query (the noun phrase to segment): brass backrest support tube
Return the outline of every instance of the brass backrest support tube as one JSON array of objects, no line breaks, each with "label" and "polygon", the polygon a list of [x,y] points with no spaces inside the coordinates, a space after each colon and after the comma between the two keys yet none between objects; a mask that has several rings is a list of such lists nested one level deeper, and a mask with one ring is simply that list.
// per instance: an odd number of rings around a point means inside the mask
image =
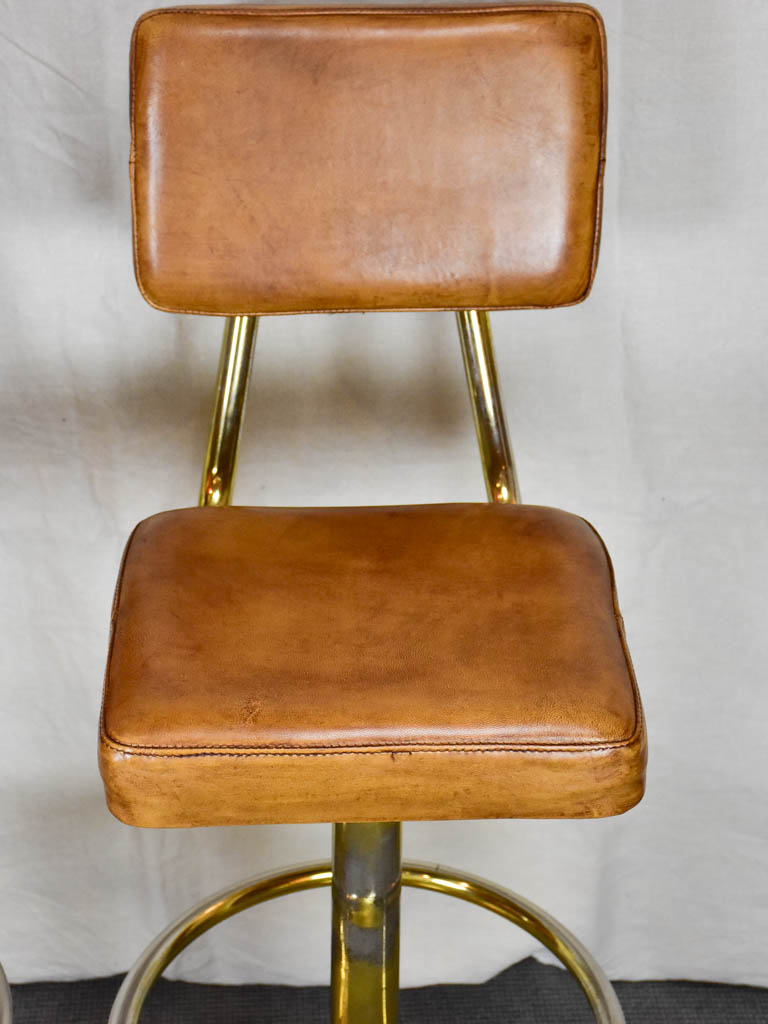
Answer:
[{"label": "brass backrest support tube", "polygon": [[457,321],[466,375],[489,501],[495,503],[517,503],[520,499],[514,461],[508,437],[496,370],[489,316],[485,310],[456,311]]},{"label": "brass backrest support tube", "polygon": [[244,416],[254,343],[259,319],[254,316],[236,316],[227,318],[225,325],[216,387],[215,402],[205,460],[199,500],[200,506],[230,505],[235,476],[239,441]]}]

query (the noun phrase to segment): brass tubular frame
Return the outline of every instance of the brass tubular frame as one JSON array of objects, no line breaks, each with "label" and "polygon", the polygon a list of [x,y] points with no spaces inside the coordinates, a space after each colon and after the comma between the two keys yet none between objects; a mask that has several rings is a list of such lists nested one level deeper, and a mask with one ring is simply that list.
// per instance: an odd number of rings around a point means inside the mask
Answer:
[{"label": "brass tubular frame", "polygon": [[136,1024],[144,1002],[152,986],[168,965],[189,945],[202,934],[220,922],[248,908],[278,897],[331,884],[330,864],[315,864],[296,868],[275,875],[258,877],[235,887],[230,887],[201,902],[172,923],[150,943],[125,977],[110,1012],[109,1024]]},{"label": "brass tubular frame", "polygon": [[207,447],[199,499],[199,504],[205,506],[230,505],[235,477],[239,442],[244,416],[254,345],[259,319],[253,316],[236,316],[226,318],[216,388],[214,408]]},{"label": "brass tubular frame", "polygon": [[625,1018],[612,984],[588,950],[568,929],[536,904],[515,893],[472,875],[410,861],[403,868],[402,885],[429,890],[455,897],[495,913],[529,933],[553,953],[578,981],[592,1009],[597,1024],[625,1024]]},{"label": "brass tubular frame", "polygon": [[486,310],[457,311],[456,315],[462,353],[485,480],[488,500],[493,503],[519,503],[520,495],[512,449],[508,437],[496,368],[489,314]]},{"label": "brass tubular frame", "polygon": [[[332,886],[333,929],[331,979],[331,1024],[396,1024],[399,968],[399,915],[401,885],[441,892],[490,910],[529,932],[555,954],[577,979],[589,1001],[598,1024],[624,1024],[624,1017],[610,982],[582,944],[558,922],[526,899],[470,875],[416,863],[401,864],[401,823],[338,823],[334,825],[334,863],[311,865],[252,880],[223,891],[186,912],[152,941],[123,981],[110,1013],[109,1024],[136,1024],[148,992],[163,970],[197,937],[221,921],[252,906],[285,895],[322,886]],[[519,502],[519,490],[504,418],[487,311],[457,311],[459,335],[489,502],[501,503]],[[199,502],[203,505],[228,505],[231,500],[258,318],[242,316],[228,318],[224,331],[215,402]],[[10,1024],[10,1003],[5,1004],[0,967],[0,1024]]]},{"label": "brass tubular frame", "polygon": [[[597,1024],[625,1024],[623,1013],[611,984],[591,955],[566,928],[531,902],[518,895],[467,874],[436,866],[406,862],[402,870],[402,885],[430,890],[461,899],[493,912],[524,929],[545,945],[575,976],[591,1005]],[[152,985],[170,963],[196,938],[219,922],[250,907],[284,895],[333,884],[332,866],[326,863],[305,866],[266,877],[260,877],[223,891],[193,908],[179,918],[151,942],[123,981],[110,1013],[109,1024],[137,1024],[143,1003]],[[371,911],[363,904],[360,909],[363,916]],[[354,1019],[359,1024],[365,1017]]]},{"label": "brass tubular frame", "polygon": [[399,977],[399,931],[401,872],[401,827],[399,823],[343,823],[334,825],[334,847],[332,893],[331,1024],[397,1024]]},{"label": "brass tubular frame", "polygon": [[1,963],[0,966],[0,1024],[11,1024],[12,1020],[12,999],[10,986]]}]

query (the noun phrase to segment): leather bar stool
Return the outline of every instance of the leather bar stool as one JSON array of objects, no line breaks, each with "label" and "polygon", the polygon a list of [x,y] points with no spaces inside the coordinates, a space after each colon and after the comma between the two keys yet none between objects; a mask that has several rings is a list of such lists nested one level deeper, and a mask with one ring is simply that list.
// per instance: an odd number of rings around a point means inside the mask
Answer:
[{"label": "leather bar stool", "polygon": [[[431,889],[482,905],[533,933],[576,974],[600,1022],[624,1020],[611,986],[585,949],[561,925],[523,899],[476,878],[400,861],[401,821],[495,817],[588,817],[618,814],[636,804],[643,792],[646,748],[643,721],[606,549],[590,524],[564,511],[520,504],[496,379],[487,310],[563,306],[585,299],[593,279],[598,249],[606,117],[605,38],[600,16],[582,4],[521,4],[516,6],[172,9],[145,14],[134,29],[131,64],[132,177],[136,276],[142,293],[157,309],[228,317],[199,507],[160,513],[137,525],[125,552],[115,598],[101,728],[100,761],[109,807],[123,822],[144,828],[334,821],[333,860],[232,887],[189,912],[153,942],[127,977],[111,1012],[113,1024],[136,1020],[149,986],[180,950],[214,923],[267,899],[318,886],[332,886],[332,1022],[394,1022],[397,1012],[400,885]],[[455,310],[490,502],[367,508],[254,508],[229,505],[258,314],[412,310]]]}]

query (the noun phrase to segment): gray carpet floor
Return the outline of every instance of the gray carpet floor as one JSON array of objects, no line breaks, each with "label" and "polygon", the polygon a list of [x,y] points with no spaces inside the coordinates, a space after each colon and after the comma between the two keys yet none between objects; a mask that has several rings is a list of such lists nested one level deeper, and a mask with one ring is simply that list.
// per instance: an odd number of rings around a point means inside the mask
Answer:
[{"label": "gray carpet floor", "polygon": [[[442,985],[401,991],[400,1024],[574,1024],[590,1024],[594,1019],[576,982],[564,972],[529,959],[513,966],[483,985]],[[142,1024],[309,1024],[328,1024],[328,989],[320,987],[297,988],[264,985],[220,986],[161,980],[150,995],[141,1018]],[[768,1024],[768,989],[683,982],[617,982],[616,987],[628,1024]],[[14,1024],[105,1024],[121,977],[65,983],[36,983],[13,986]]]}]

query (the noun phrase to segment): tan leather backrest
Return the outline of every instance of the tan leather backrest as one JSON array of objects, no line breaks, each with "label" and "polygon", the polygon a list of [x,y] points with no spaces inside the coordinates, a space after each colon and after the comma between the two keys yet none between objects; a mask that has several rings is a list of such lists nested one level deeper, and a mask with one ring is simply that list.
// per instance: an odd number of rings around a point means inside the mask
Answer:
[{"label": "tan leather backrest", "polygon": [[202,7],[153,11],[140,18],[134,33],[131,64],[132,174],[136,276],[143,295],[153,305],[170,311],[216,314],[365,310],[550,307],[578,302],[587,295],[595,271],[599,234],[606,117],[605,38],[599,14],[583,4],[453,7]]}]

